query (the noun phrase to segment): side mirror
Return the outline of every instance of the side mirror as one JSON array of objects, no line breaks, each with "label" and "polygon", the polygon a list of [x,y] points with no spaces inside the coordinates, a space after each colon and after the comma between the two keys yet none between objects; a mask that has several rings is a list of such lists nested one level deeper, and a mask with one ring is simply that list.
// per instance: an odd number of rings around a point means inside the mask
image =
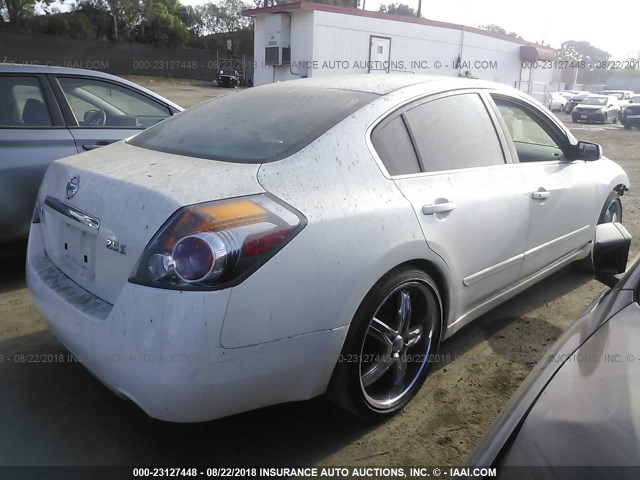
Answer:
[{"label": "side mirror", "polygon": [[633,101],[635,100],[631,99],[629,100],[629,104],[631,104],[635,102]]},{"label": "side mirror", "polygon": [[631,236],[622,224],[618,223],[605,223],[597,226],[595,236],[593,251],[593,261],[596,280],[610,287],[614,287],[620,279],[619,275],[625,271],[631,242]]},{"label": "side mirror", "polygon": [[613,104],[609,104],[608,107],[609,108],[613,107]]},{"label": "side mirror", "polygon": [[602,147],[598,144],[587,142],[579,141],[577,145],[578,154],[577,155],[578,160],[590,161],[594,161],[598,160],[602,158]]}]

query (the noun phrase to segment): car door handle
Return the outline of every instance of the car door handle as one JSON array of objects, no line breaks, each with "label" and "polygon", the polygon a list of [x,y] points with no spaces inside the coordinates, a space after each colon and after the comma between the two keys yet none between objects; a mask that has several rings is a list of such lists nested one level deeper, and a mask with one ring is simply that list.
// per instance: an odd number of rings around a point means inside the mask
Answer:
[{"label": "car door handle", "polygon": [[541,200],[549,198],[550,194],[550,192],[546,191],[542,190],[544,191],[536,191],[531,193],[531,197],[532,199]]},{"label": "car door handle", "polygon": [[446,202],[434,204],[424,205],[422,208],[422,213],[425,215],[431,215],[439,213],[448,212],[454,210],[457,206],[455,201],[446,201]]},{"label": "car door handle", "polygon": [[90,144],[82,146],[85,151],[89,151],[95,149],[105,146],[106,146],[112,143],[114,143],[110,141],[99,141],[94,144]]}]

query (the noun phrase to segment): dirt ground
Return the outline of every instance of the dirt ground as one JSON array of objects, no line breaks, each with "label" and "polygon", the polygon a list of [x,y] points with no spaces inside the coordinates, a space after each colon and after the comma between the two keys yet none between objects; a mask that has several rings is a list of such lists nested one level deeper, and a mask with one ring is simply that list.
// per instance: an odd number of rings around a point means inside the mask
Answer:
[{"label": "dirt ground", "polygon": [[[196,104],[210,99],[216,96],[232,92],[234,89],[230,88],[215,87],[213,82],[178,79],[170,79],[139,76],[125,76],[125,78],[157,93],[171,100],[184,108],[188,108]],[[234,90],[241,90],[241,87]]]},{"label": "dirt ground", "polygon": [[[443,344],[440,353],[446,360],[438,364],[415,399],[404,411],[385,423],[371,426],[356,420],[322,398],[306,402],[276,406],[204,424],[188,425],[168,424],[152,420],[133,405],[118,398],[87,373],[81,365],[72,363],[51,364],[14,361],[16,354],[66,353],[35,309],[24,282],[22,253],[5,260],[0,279],[0,359],[0,439],[0,465],[221,465],[351,465],[355,466],[424,465],[460,465],[542,354],[603,288],[589,276],[568,267],[480,318]],[[640,251],[639,191],[633,188],[640,179],[640,163],[637,156],[640,146],[640,130],[626,131],[619,126],[569,125],[578,138],[602,143],[606,155],[620,163],[628,171],[633,187],[624,198],[624,223],[634,237],[632,256]],[[186,107],[220,92],[206,83],[148,81],[140,82]]]}]

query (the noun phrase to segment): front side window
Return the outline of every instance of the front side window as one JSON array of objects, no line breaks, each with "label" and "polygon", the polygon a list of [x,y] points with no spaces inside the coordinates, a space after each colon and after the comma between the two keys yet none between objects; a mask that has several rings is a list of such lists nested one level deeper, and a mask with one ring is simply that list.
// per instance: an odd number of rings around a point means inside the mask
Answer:
[{"label": "front side window", "polygon": [[517,152],[520,162],[524,162],[558,160],[563,158],[563,153],[561,148],[548,132],[549,126],[545,129],[541,120],[536,118],[526,108],[515,102],[499,97],[493,99],[502,117]]},{"label": "front side window", "polygon": [[68,77],[59,77],[58,81],[80,127],[95,127],[146,128],[170,116],[171,112],[168,107],[130,89],[111,83],[91,79]]},{"label": "front side window", "polygon": [[406,113],[426,170],[432,172],[437,171],[504,164],[504,157],[494,125],[482,100],[478,94],[470,93],[436,99],[410,109]]},{"label": "front side window", "polygon": [[391,120],[382,123],[375,128],[371,135],[371,140],[375,149],[390,175],[401,175],[421,172],[418,159],[402,116],[398,115]]},{"label": "front side window", "polygon": [[0,127],[44,127],[53,125],[51,116],[43,94],[39,79],[34,77],[26,77],[0,76]]}]

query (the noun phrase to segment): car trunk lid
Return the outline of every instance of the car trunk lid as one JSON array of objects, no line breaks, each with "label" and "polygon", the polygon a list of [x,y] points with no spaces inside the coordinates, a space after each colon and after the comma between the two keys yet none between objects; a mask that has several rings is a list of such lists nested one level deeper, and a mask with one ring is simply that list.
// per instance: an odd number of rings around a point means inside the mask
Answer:
[{"label": "car trunk lid", "polygon": [[42,230],[47,254],[59,269],[81,286],[101,299],[114,304],[122,287],[127,281],[150,239],[176,210],[183,206],[209,201],[264,192],[257,180],[258,165],[222,162],[181,156],[142,149],[122,142],[114,145],[54,162],[46,173],[39,195]]}]

